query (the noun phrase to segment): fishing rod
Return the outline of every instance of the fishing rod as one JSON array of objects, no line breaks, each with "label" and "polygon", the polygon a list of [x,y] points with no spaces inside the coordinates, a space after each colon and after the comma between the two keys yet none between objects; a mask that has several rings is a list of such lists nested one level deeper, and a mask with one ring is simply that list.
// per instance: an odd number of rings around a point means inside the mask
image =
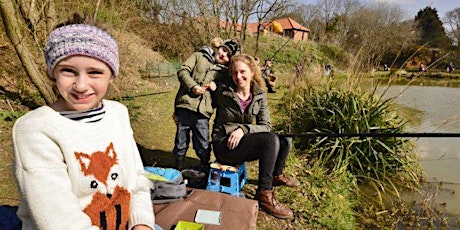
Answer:
[{"label": "fishing rod", "polygon": [[275,51],[271,57],[269,58],[270,60],[274,58],[281,50],[282,49],[286,46],[288,42],[292,40],[292,37],[290,37],[279,49]]},{"label": "fishing rod", "polygon": [[460,133],[425,133],[427,132],[419,133],[411,133],[407,132],[397,133],[379,133],[375,132],[365,133],[328,133],[308,132],[303,133],[297,133],[279,134],[280,136],[289,137],[304,137],[308,138],[325,137],[334,137],[332,138],[341,137],[359,137],[366,138],[364,137],[383,138],[396,137],[419,138],[437,138],[456,137],[460,137]]}]

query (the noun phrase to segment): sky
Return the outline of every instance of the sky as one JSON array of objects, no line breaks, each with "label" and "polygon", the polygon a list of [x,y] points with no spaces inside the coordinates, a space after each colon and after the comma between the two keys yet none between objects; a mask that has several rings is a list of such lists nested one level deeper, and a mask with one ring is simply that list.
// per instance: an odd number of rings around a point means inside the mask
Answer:
[{"label": "sky", "polygon": [[384,2],[398,5],[402,7],[407,13],[409,18],[414,18],[417,13],[422,9],[428,6],[430,6],[438,11],[438,15],[440,18],[442,20],[447,12],[460,7],[460,0],[364,0],[370,2]]},{"label": "sky", "polygon": [[[361,1],[370,3],[375,2],[382,2],[399,5],[403,9],[407,12],[407,19],[413,19],[419,11],[423,9],[428,6],[430,6],[438,11],[438,15],[440,18],[442,20],[447,12],[460,7],[460,0],[363,0]],[[309,3],[315,4],[319,0],[301,0],[300,2],[308,4]]]}]

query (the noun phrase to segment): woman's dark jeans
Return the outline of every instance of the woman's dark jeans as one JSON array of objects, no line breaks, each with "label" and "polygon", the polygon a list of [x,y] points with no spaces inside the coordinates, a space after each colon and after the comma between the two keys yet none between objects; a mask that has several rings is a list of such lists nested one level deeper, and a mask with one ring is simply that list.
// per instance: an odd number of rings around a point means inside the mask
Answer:
[{"label": "woman's dark jeans", "polygon": [[235,149],[231,150],[227,148],[227,140],[213,144],[214,153],[217,160],[220,163],[231,165],[238,165],[244,162],[249,161],[259,160],[259,173],[258,190],[270,190],[274,187],[272,186],[273,176],[282,175],[286,159],[292,146],[292,142],[290,138],[283,137],[273,133],[267,132],[262,132],[260,133],[252,133],[244,135]]}]

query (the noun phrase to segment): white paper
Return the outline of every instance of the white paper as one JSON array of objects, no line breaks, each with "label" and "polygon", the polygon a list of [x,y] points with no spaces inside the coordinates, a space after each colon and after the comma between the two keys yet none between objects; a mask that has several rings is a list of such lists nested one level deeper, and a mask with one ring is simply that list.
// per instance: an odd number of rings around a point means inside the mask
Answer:
[{"label": "white paper", "polygon": [[209,224],[216,225],[220,225],[221,219],[221,212],[219,211],[206,210],[202,209],[198,209],[195,217],[195,221],[196,223]]}]

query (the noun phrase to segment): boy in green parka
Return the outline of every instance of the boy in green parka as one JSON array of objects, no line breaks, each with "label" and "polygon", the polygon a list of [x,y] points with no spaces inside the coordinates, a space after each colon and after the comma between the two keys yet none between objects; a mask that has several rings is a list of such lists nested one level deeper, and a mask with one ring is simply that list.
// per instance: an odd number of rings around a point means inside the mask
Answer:
[{"label": "boy in green parka", "polygon": [[215,52],[211,47],[205,46],[199,51],[194,53],[183,63],[178,72],[177,76],[180,82],[180,87],[175,98],[175,117],[177,121],[175,140],[173,152],[175,159],[176,168],[182,170],[184,166],[184,158],[189,147],[190,139],[190,131],[192,134],[192,143],[195,151],[201,162],[200,169],[205,172],[209,169],[209,164],[211,148],[209,142],[209,120],[214,110],[212,105],[211,92],[216,89],[215,79],[217,74],[224,76],[228,75],[228,69],[229,61],[232,55],[239,51],[240,47],[236,40],[228,39],[222,42]]}]

